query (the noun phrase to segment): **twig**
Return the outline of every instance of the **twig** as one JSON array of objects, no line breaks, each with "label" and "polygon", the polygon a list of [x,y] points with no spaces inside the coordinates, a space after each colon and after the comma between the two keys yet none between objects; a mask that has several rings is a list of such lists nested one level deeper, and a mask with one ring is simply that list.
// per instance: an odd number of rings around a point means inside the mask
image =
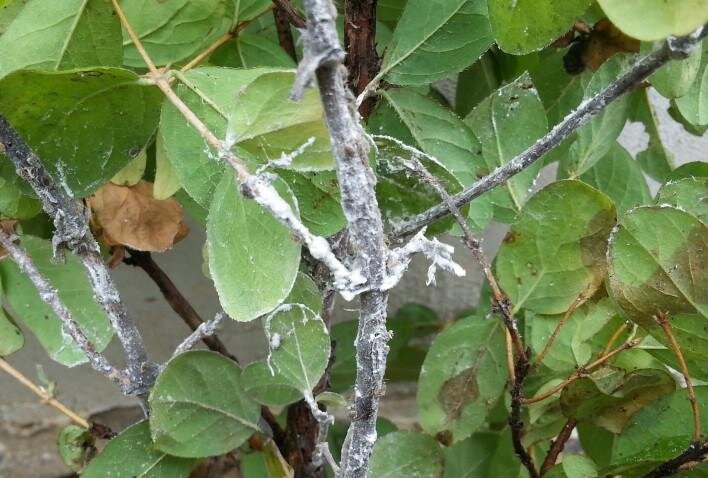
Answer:
[{"label": "twig", "polygon": [[525,358],[520,356],[517,360],[515,367],[515,380],[510,391],[511,399],[511,412],[508,421],[511,430],[513,447],[521,462],[528,471],[530,478],[539,478],[539,474],[536,468],[533,458],[523,445],[522,440],[524,424],[522,419],[523,387],[524,382],[530,370],[529,362]]},{"label": "twig", "polygon": [[[602,111],[609,104],[642,82],[659,68],[671,60],[686,57],[708,34],[708,27],[703,26],[689,36],[669,39],[659,49],[640,60],[626,73],[596,95],[580,104],[576,110],[570,114],[547,134],[530,147],[506,164],[500,167],[454,196],[452,201],[459,208],[484,193],[505,182],[528,167],[567,138],[580,127]],[[429,209],[394,229],[393,236],[400,237],[408,235],[448,214],[449,208],[443,203]]]},{"label": "twig", "polygon": [[556,386],[540,395],[530,398],[521,400],[523,404],[526,405],[542,401],[550,397],[561,390],[574,381],[587,375],[591,370],[613,358],[616,355],[624,350],[634,347],[642,340],[638,339],[634,339],[628,341],[589,364],[582,367]]},{"label": "twig", "polygon": [[698,443],[701,439],[701,425],[700,412],[695,392],[687,365],[681,349],[674,336],[669,322],[667,313],[659,312],[655,318],[669,341],[671,348],[679,363],[683,377],[686,383],[686,388],[692,411],[694,423],[693,443]]},{"label": "twig", "polygon": [[559,455],[563,450],[572,433],[573,430],[577,424],[577,420],[570,418],[565,424],[557,436],[552,442],[549,450],[540,469],[540,477],[544,476],[555,464]]},{"label": "twig", "polygon": [[556,339],[558,334],[569,318],[580,305],[585,302],[586,298],[585,291],[576,298],[557,324],[551,335],[545,345],[541,353],[537,355],[530,369],[534,370],[538,368],[549,351]]},{"label": "twig", "polygon": [[516,380],[515,370],[514,355],[514,348],[512,340],[511,335],[508,328],[505,328],[505,343],[506,353],[507,365],[509,376],[509,384],[513,384]]},{"label": "twig", "polygon": [[605,346],[599,355],[601,356],[605,355],[612,347],[617,340],[621,335],[627,328],[627,323],[623,322],[613,334],[610,338]]},{"label": "twig", "polygon": [[41,299],[50,306],[61,322],[63,330],[67,333],[86,356],[91,367],[112,381],[124,387],[128,385],[129,378],[112,366],[104,356],[97,351],[93,343],[89,340],[73,317],[72,313],[66,306],[55,289],[37,268],[31,258],[26,251],[14,242],[15,238],[6,233],[1,227],[0,230],[0,244],[10,255],[19,268],[34,285]]},{"label": "twig", "polygon": [[375,193],[375,176],[368,163],[368,143],[359,122],[351,94],[346,87],[342,65],[345,56],[338,39],[334,17],[336,11],[329,0],[304,0],[307,19],[307,33],[305,37],[305,54],[298,67],[298,73],[291,96],[296,99],[302,97],[303,89],[315,74],[318,83],[334,154],[344,213],[348,221],[351,244],[357,253],[355,260],[361,268],[369,289],[360,295],[360,310],[358,332],[356,341],[357,369],[355,396],[350,425],[342,452],[341,468],[337,474],[338,478],[366,477],[368,470],[369,460],[376,438],[376,423],[380,398],[384,391],[384,377],[389,336],[385,323],[388,294],[381,288],[386,275],[387,250],[385,246],[383,224]]},{"label": "twig", "polygon": [[[139,251],[128,249],[130,256],[123,259],[124,263],[141,268],[153,280],[160,290],[163,296],[172,309],[179,315],[192,331],[194,331],[205,322],[187,299],[179,290],[170,278],[159,266],[148,252]],[[202,337],[202,341],[211,350],[219,353],[237,362],[237,358],[229,352],[224,344],[216,335]]]},{"label": "twig", "polygon": [[207,322],[204,322],[187,337],[186,337],[182,343],[178,345],[172,355],[173,358],[193,348],[197,342],[204,340],[207,337],[214,335],[217,329],[224,320],[229,317],[224,312],[220,312],[215,315],[215,318]]},{"label": "twig", "polygon": [[4,359],[0,358],[0,367],[6,372],[25,386],[42,399],[43,402],[51,406],[80,426],[86,429],[90,429],[91,425],[88,421],[53,397],[43,389],[35,384],[19,371],[12,366]]},{"label": "twig", "polygon": [[701,443],[697,442],[692,444],[682,453],[676,457],[660,465],[646,474],[643,478],[660,478],[673,475],[682,469],[686,465],[690,463],[697,463],[705,460],[708,455],[708,443]]},{"label": "twig", "polygon": [[[345,2],[344,37],[344,46],[346,53],[345,65],[348,71],[348,83],[355,96],[361,93],[379,71],[380,61],[376,49],[376,20],[377,0],[349,0]],[[365,122],[371,113],[375,104],[375,98],[371,97],[364,100],[359,107],[359,112]]]},{"label": "twig", "polygon": [[463,231],[463,239],[465,244],[471,252],[473,256],[480,265],[492,291],[493,301],[493,309],[500,314],[517,354],[527,360],[524,347],[519,334],[516,322],[511,311],[511,305],[507,297],[501,290],[492,271],[490,263],[483,251],[480,242],[471,231],[467,222],[458,208],[454,203],[450,195],[437,178],[432,175],[418,158],[425,157],[436,163],[440,163],[438,159],[393,137],[381,135],[371,135],[374,140],[378,138],[393,142],[412,155],[409,160],[398,158],[404,166],[417,175],[426,183],[432,187],[438,194]]},{"label": "twig", "polygon": [[53,242],[56,255],[61,255],[65,247],[74,252],[85,268],[96,301],[105,311],[126,355],[127,361],[127,377],[129,381],[123,389],[123,393],[130,395],[144,395],[153,384],[156,370],[155,365],[149,362],[140,333],[128,316],[127,311],[108,269],[101,256],[99,247],[89,228],[87,216],[83,207],[54,182],[41,161],[4,116],[0,115],[0,147],[14,164],[18,175],[28,182],[41,201],[45,211],[53,220],[55,228]]},{"label": "twig", "polygon": [[332,271],[336,289],[349,301],[362,291],[365,278],[356,271],[349,271],[332,252],[326,240],[322,237],[313,235],[301,221],[288,204],[271,184],[269,177],[250,174],[244,162],[231,151],[228,142],[219,140],[185,103],[177,95],[171,87],[166,76],[158,70],[125,16],[117,0],[112,0],[113,6],[124,28],[148,67],[150,77],[167,98],[184,117],[188,122],[218,153],[234,170],[241,185],[241,193],[246,197],[253,199],[272,214],[278,221],[289,229],[299,241],[305,244],[313,257],[322,262]]},{"label": "twig", "polygon": [[306,25],[304,17],[288,0],[273,0],[274,4],[287,15],[287,17],[291,24],[297,28],[301,29],[305,28]]},{"label": "twig", "polygon": [[293,35],[290,26],[291,24],[288,12],[275,2],[274,1],[273,15],[279,43],[282,49],[297,63],[297,57]]}]

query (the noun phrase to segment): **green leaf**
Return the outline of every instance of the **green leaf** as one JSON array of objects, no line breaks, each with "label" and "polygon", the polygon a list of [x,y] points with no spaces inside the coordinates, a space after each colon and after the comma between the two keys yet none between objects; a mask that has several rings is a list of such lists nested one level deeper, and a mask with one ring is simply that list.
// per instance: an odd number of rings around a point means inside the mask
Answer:
[{"label": "green leaf", "polygon": [[499,445],[498,435],[493,433],[483,432],[473,434],[468,438],[459,442],[452,446],[445,449],[445,478],[482,478],[488,476],[487,472],[494,452]]},{"label": "green leaf", "polygon": [[545,476],[548,478],[594,478],[598,476],[598,472],[597,467],[592,460],[582,455],[570,454],[563,453],[563,458],[561,463],[553,467]]},{"label": "green leaf", "polygon": [[[549,130],[543,105],[528,74],[524,74],[513,82],[503,87],[486,98],[464,120],[481,142],[484,159],[490,171],[505,164],[532,145]],[[496,189],[489,193],[495,212],[495,219],[511,222],[520,211],[542,165],[539,161],[505,182],[504,186]]]},{"label": "green leaf", "polygon": [[[412,154],[394,142],[381,138],[376,138],[377,148],[378,153],[376,166],[377,182],[376,187],[377,201],[384,217],[391,222],[402,221],[416,214],[421,213],[443,201],[438,192],[429,184],[403,165],[403,161],[409,160]],[[432,160],[428,157],[422,156],[417,158],[423,165],[439,182],[450,195],[460,192],[463,188],[454,175],[439,162]],[[454,218],[448,217],[431,224],[428,228],[428,233],[434,235],[448,230],[455,223]]]},{"label": "green leaf", "polygon": [[693,215],[705,224],[708,224],[708,177],[690,177],[665,183],[661,188],[657,194],[656,203],[660,205],[667,204],[675,207]]},{"label": "green leaf", "polygon": [[[165,101],[160,122],[160,133],[164,140],[164,145],[167,157],[174,168],[180,182],[187,193],[203,207],[209,207],[212,194],[223,174],[225,168],[223,163],[216,161],[217,153],[209,149],[204,140],[186,121],[180,112],[169,102]],[[227,118],[225,111],[233,102],[238,92],[248,84],[272,69],[261,69],[241,70],[212,67],[206,67],[188,71],[184,76],[190,87],[181,82],[175,89],[177,94],[217,137],[225,138]]]},{"label": "green leaf", "polygon": [[593,372],[587,377],[574,381],[565,388],[561,395],[561,405],[565,416],[580,421],[589,421],[610,431],[619,434],[631,419],[632,415],[664,395],[672,393],[676,388],[676,384],[672,376],[666,371],[655,369],[637,370],[629,373],[610,367],[605,367]]},{"label": "green leaf", "polygon": [[325,370],[330,357],[330,337],[325,325],[319,315],[321,300],[319,292],[313,281],[303,273],[299,273],[292,291],[284,303],[264,319],[264,327],[269,346],[269,354],[266,360],[252,363],[244,370],[242,378],[246,392],[254,399],[265,405],[285,405],[309,395],[312,400],[312,391]]},{"label": "green leaf", "polygon": [[376,442],[371,458],[369,475],[373,478],[402,478],[406,477],[427,478],[441,478],[443,474],[444,457],[441,448],[434,438],[421,433],[396,431],[388,434]]},{"label": "green leaf", "polygon": [[[2,281],[0,281],[0,357],[6,357],[22,348],[24,344],[24,336],[19,328],[15,324],[6,314],[3,305],[4,299],[3,294]],[[3,277],[0,274],[0,280]]]},{"label": "green leaf", "polygon": [[85,428],[74,425],[69,425],[62,428],[59,433],[57,440],[58,453],[64,464],[71,469],[75,471],[79,471],[83,469],[87,461],[88,448],[94,445],[94,440],[91,434]]},{"label": "green leaf", "polygon": [[409,0],[398,23],[383,60],[380,71],[376,78],[398,85],[421,85],[442,79],[469,66],[491,46],[492,40],[485,2],[481,0]]},{"label": "green leaf", "polygon": [[671,61],[666,64],[650,77],[649,80],[654,88],[663,96],[667,98],[678,98],[688,93],[700,69],[702,53],[702,44],[699,44],[690,54],[687,59]]},{"label": "green leaf", "polygon": [[417,403],[419,421],[424,431],[438,436],[443,443],[455,443],[468,437],[482,425],[497,399],[501,396],[506,385],[507,375],[504,353],[504,333],[499,321],[468,318],[457,322],[439,334],[431,346],[422,368],[418,384]]},{"label": "green leaf", "polygon": [[[662,462],[666,461],[682,453],[692,441],[693,419],[685,389],[679,389],[670,395],[663,397],[644,408],[634,415],[625,430],[615,440],[612,452],[612,464],[607,470],[627,476],[642,476],[632,472],[643,468],[645,472]],[[705,410],[708,405],[708,386],[695,387],[699,409]],[[702,414],[702,429],[708,428],[708,417]]]},{"label": "green leaf", "polygon": [[313,234],[328,237],[333,235],[343,229],[347,224],[340,202],[340,196],[336,173],[327,171],[319,172],[302,172],[279,169],[278,174],[290,187],[297,199],[302,221]]},{"label": "green leaf", "polygon": [[32,218],[41,212],[42,208],[41,203],[32,195],[31,191],[26,182],[14,173],[14,167],[11,162],[3,160],[0,162],[4,165],[0,167],[0,217],[7,218],[20,219],[19,220]]},{"label": "green leaf", "polygon": [[496,61],[494,56],[490,50],[483,55],[473,64],[458,75],[455,103],[455,112],[463,118],[476,106],[489,95],[498,89],[502,82]]},{"label": "green leaf", "polygon": [[[596,337],[613,318],[620,314],[609,299],[604,298],[597,301],[589,301],[578,308],[570,315],[556,337],[553,345],[549,350],[542,363],[550,369],[557,372],[568,373],[589,362],[596,349],[604,346],[603,340],[610,337]],[[538,354],[542,351],[562,316],[550,316],[536,315],[526,312],[526,325],[531,331],[527,334],[533,351]]]},{"label": "green leaf", "polygon": [[[300,244],[294,241],[289,231],[266,210],[254,201],[243,197],[236,186],[233,173],[227,171],[220,182],[211,205],[207,225],[207,236],[209,267],[222,306],[228,315],[238,321],[249,321],[269,312],[284,300],[290,292],[297,275],[300,258]],[[296,204],[286,184],[280,180],[275,180],[274,185],[282,197],[297,211]]]},{"label": "green leaf", "polygon": [[[103,310],[93,299],[94,294],[79,260],[73,254],[66,252],[66,264],[55,264],[52,259],[52,247],[51,242],[27,235],[21,237],[21,244],[29,254],[38,269],[57,290],[61,299],[71,312],[74,319],[98,351],[102,351],[110,341],[113,331]],[[42,301],[34,285],[29,279],[13,262],[7,260],[0,262],[0,271],[7,301],[15,312],[18,320],[22,321],[37,338],[53,360],[70,367],[86,362],[85,355],[62,328],[62,324],[51,308]]]},{"label": "green leaf", "polygon": [[0,79],[15,70],[26,69],[47,70],[52,71],[87,67],[108,66],[120,66],[122,59],[122,50],[120,44],[120,23],[113,13],[110,2],[106,0],[64,0],[56,2],[48,2],[41,0],[31,0],[24,7],[0,38]]},{"label": "green leaf", "polygon": [[174,168],[168,159],[163,137],[160,131],[156,134],[155,149],[155,174],[153,190],[153,196],[159,200],[163,200],[173,196],[181,188],[181,184]]},{"label": "green leaf", "polygon": [[141,85],[136,74],[130,71],[116,68],[97,68],[97,69],[56,73],[19,71],[6,76],[0,83],[3,94],[0,98],[0,109],[42,160],[59,183],[76,197],[84,197],[98,189],[141,152],[154,134],[158,122],[161,94],[156,88]]},{"label": "green leaf", "polygon": [[147,163],[147,153],[145,148],[138,153],[137,157],[133,159],[122,169],[111,178],[111,183],[123,186],[134,186],[142,179],[146,169]]},{"label": "green leaf", "polygon": [[319,95],[315,89],[308,89],[302,99],[297,102],[290,100],[289,96],[295,76],[293,71],[267,72],[240,90],[235,100],[229,100],[233,105],[224,110],[228,117],[226,133],[229,142],[236,144],[238,149],[247,151],[262,162],[278,159],[301,148],[308,142],[313,143],[296,153],[289,168],[304,171],[315,171],[330,170],[334,168],[329,133],[325,121]]},{"label": "green leaf", "polygon": [[708,290],[705,286],[708,281],[708,263],[704,252],[708,246],[708,227],[694,216],[669,206],[652,206],[633,209],[623,217],[610,238],[608,255],[609,265],[609,290],[615,300],[630,319],[650,330],[656,326],[652,317],[659,312],[667,312],[672,316],[679,313],[699,313],[708,318]]},{"label": "green leaf", "polygon": [[645,41],[660,40],[672,35],[680,36],[688,34],[708,21],[708,3],[704,0],[635,0],[631,1],[611,0],[597,0],[609,20],[627,35]]},{"label": "green leaf", "polygon": [[6,32],[7,28],[14,20],[30,0],[0,0],[0,35],[2,35]]},{"label": "green leaf", "polygon": [[[682,116],[690,123],[695,126],[703,126],[708,125],[708,95],[705,94],[708,89],[708,48],[704,48],[702,52],[700,69],[695,80],[691,85],[687,92],[681,97],[676,99],[675,103]],[[708,1],[705,7],[708,11]]]},{"label": "green leaf", "polygon": [[[705,381],[708,376],[708,336],[705,324],[705,317],[698,314],[676,314],[669,318],[671,329],[675,339],[679,346],[692,376]],[[648,330],[653,337],[665,347],[658,348],[654,346],[642,344],[644,349],[663,363],[668,365],[676,370],[680,370],[681,366],[671,348],[671,344],[662,329],[655,327]]]},{"label": "green leaf", "polygon": [[85,471],[81,474],[82,478],[104,478],[109,476],[113,478],[187,478],[196,464],[194,460],[175,457],[166,454],[156,449],[151,441],[148,421],[142,421],[131,426],[110,441],[100,454],[93,459]]},{"label": "green leaf", "polygon": [[541,49],[571,29],[577,18],[584,14],[593,0],[488,0],[489,6],[489,15],[495,39],[502,50],[514,54],[522,54]]},{"label": "green leaf", "polygon": [[708,163],[700,161],[686,163],[675,169],[669,176],[667,180],[673,181],[685,178],[694,177],[702,177],[700,178],[708,177]]},{"label": "green leaf", "polygon": [[219,354],[208,351],[190,351],[182,354],[172,359],[159,376],[149,396],[151,434],[156,448],[171,455],[185,457],[204,457],[223,454],[239,446],[254,432],[259,430],[258,423],[260,412],[260,406],[248,397],[242,387],[241,368],[231,360]]},{"label": "green leaf", "polygon": [[647,175],[660,182],[664,182],[675,167],[674,159],[671,152],[664,145],[658,130],[660,126],[654,106],[649,99],[649,90],[644,88],[639,91],[635,92],[633,96],[633,104],[630,110],[628,119],[635,122],[639,122],[643,124],[646,132],[649,136],[649,142],[646,149],[640,152],[636,155],[636,160]]},{"label": "green leaf", "polygon": [[581,293],[590,298],[602,283],[606,268],[605,254],[607,238],[616,220],[615,208],[607,196],[580,181],[565,180],[553,183],[540,191],[529,200],[506,236],[497,256],[496,263],[497,277],[502,288],[510,297],[516,312],[523,307],[539,314],[551,315],[564,313]]},{"label": "green leaf", "polygon": [[261,34],[239,33],[237,37],[218,48],[209,58],[210,63],[216,66],[236,68],[250,68],[267,66],[291,68],[296,66],[292,59],[278,43]]},{"label": "green leaf", "polygon": [[[449,110],[433,100],[410,89],[392,89],[382,92],[384,100],[377,111],[369,120],[369,130],[377,134],[387,134],[422,150],[435,158],[465,186],[470,185],[480,177],[489,172],[481,155],[481,145],[469,128]],[[491,211],[489,200],[484,195],[471,203],[468,215],[476,229],[483,229],[491,219]],[[395,112],[397,118],[393,117],[391,109]]]},{"label": "green leaf", "polygon": [[651,202],[651,194],[640,166],[619,143],[615,143],[609,153],[604,156],[589,169],[581,175],[580,179],[606,194],[613,200],[618,212],[623,213],[635,206]]},{"label": "green leaf", "polygon": [[[609,152],[625,125],[631,104],[631,99],[627,96],[623,96],[604,108],[602,112],[577,131],[577,138],[570,148],[567,160],[561,162],[562,173],[567,177],[576,178],[592,166]],[[587,100],[616,80],[622,74],[624,63],[623,58],[616,56],[605,62],[592,76],[583,77],[584,93],[584,100]]]},{"label": "green leaf", "polygon": [[[159,66],[184,60],[205,48],[230,29],[233,23],[235,10],[233,0],[167,0],[147,3],[141,0],[122,0],[121,6],[133,29],[143,44],[153,62]],[[124,64],[131,67],[145,67],[145,63],[130,39],[125,29],[123,32]]]}]

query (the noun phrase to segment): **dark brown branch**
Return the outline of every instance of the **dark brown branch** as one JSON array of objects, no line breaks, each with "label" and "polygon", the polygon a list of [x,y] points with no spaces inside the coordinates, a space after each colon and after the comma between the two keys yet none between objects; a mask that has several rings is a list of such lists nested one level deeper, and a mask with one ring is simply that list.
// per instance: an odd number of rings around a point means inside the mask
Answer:
[{"label": "dark brown branch", "polygon": [[544,476],[555,464],[560,453],[562,452],[574,429],[577,424],[577,421],[573,419],[569,419],[562,428],[555,440],[551,441],[551,446],[541,467],[540,472],[540,476]]},{"label": "dark brown branch", "polygon": [[[376,16],[377,0],[345,0],[344,45],[346,53],[345,65],[348,71],[348,80],[349,86],[357,97],[379,72],[380,61],[376,49]],[[368,119],[375,103],[375,98],[371,97],[364,100],[359,107],[359,112],[364,120]]]},{"label": "dark brown branch", "polygon": [[515,380],[510,391],[511,397],[511,411],[508,422],[511,430],[513,447],[516,454],[523,465],[528,470],[530,478],[539,478],[540,476],[535,466],[533,458],[523,445],[522,441],[524,424],[522,417],[523,393],[523,384],[530,370],[530,365],[528,361],[525,357],[518,357],[515,367]]},{"label": "dark brown branch", "polygon": [[[640,60],[626,73],[606,88],[582,104],[536,143],[507,163],[452,197],[455,204],[459,208],[484,193],[505,182],[531,165],[602,111],[609,104],[641,83],[649,76],[672,59],[685,58],[702,40],[708,33],[708,27],[704,26],[689,36],[670,39],[659,49]],[[433,207],[394,229],[392,236],[399,238],[413,233],[436,220],[449,214],[449,207],[444,203]]]},{"label": "dark brown branch", "polygon": [[297,63],[297,58],[294,39],[290,26],[291,24],[290,18],[287,11],[282,8],[279,4],[280,2],[274,2],[273,14],[279,43],[282,49]]},{"label": "dark brown branch", "polygon": [[676,457],[660,465],[642,477],[645,478],[659,478],[674,475],[690,463],[696,463],[704,461],[708,458],[708,443],[703,443],[697,442],[690,445],[688,449]]},{"label": "dark brown branch", "polygon": [[128,380],[123,387],[123,392],[128,395],[145,395],[153,384],[157,370],[155,365],[148,360],[141,336],[137,328],[128,316],[127,311],[108,269],[101,256],[99,247],[89,228],[87,215],[82,204],[74,199],[55,182],[39,159],[20,135],[4,116],[0,115],[0,152],[4,152],[15,166],[17,174],[28,182],[41,201],[45,211],[53,220],[55,228],[53,242],[55,254],[60,256],[67,247],[75,254],[84,266],[97,303],[101,305],[106,313],[126,355],[127,363],[126,376]]},{"label": "dark brown branch", "polygon": [[[204,321],[188,300],[184,296],[179,290],[170,278],[159,266],[154,260],[149,252],[138,251],[129,249],[130,257],[123,258],[126,264],[141,268],[154,282],[158,287],[167,302],[173,310],[187,325],[194,332]],[[203,337],[202,341],[211,350],[219,353],[237,362],[237,358],[229,352],[223,343],[216,335]]]},{"label": "dark brown branch", "polygon": [[297,28],[305,28],[305,20],[303,15],[291,4],[289,0],[273,0],[273,2],[277,8],[281,10],[291,24]]}]

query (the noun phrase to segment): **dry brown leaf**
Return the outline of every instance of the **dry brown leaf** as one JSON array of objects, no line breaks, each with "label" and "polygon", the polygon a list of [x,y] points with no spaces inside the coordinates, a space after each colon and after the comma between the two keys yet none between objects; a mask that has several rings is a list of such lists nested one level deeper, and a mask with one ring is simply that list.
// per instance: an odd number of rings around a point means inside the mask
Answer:
[{"label": "dry brown leaf", "polygon": [[586,46],[583,55],[583,60],[585,65],[592,70],[595,71],[608,59],[614,54],[626,52],[629,53],[635,53],[639,52],[640,46],[640,41],[626,35],[618,29],[607,19],[602,19],[596,23],[588,37]]},{"label": "dry brown leaf", "polygon": [[142,251],[162,252],[170,248],[187,234],[189,228],[184,224],[181,206],[174,198],[159,201],[153,197],[153,184],[145,181],[141,181],[133,186],[119,186],[108,182],[92,196],[87,201],[93,215],[93,225],[101,229],[96,233],[110,246],[125,246]]},{"label": "dry brown leaf", "polygon": [[[11,235],[11,236],[15,234],[15,229],[17,222],[16,220],[4,219],[6,220],[0,220],[0,229],[6,234]],[[0,260],[5,259],[10,254],[0,245]]]}]

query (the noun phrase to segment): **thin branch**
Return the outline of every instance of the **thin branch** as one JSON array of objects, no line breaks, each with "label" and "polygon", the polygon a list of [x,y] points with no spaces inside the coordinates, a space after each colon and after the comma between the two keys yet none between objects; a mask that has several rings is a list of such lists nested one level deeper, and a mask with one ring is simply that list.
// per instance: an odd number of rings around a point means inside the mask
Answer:
[{"label": "thin branch", "polygon": [[381,215],[375,196],[375,175],[369,166],[368,155],[368,143],[360,124],[351,93],[345,86],[343,63],[345,54],[339,43],[334,17],[337,13],[330,0],[305,0],[308,32],[304,36],[304,56],[298,67],[298,72],[291,96],[294,100],[302,97],[304,87],[316,76],[332,144],[344,213],[347,218],[350,241],[358,256],[354,258],[366,279],[369,289],[360,295],[360,310],[358,332],[356,342],[357,373],[351,421],[344,444],[338,478],[362,478],[367,476],[370,456],[376,439],[376,423],[380,398],[384,391],[384,377],[390,336],[386,326],[386,310],[388,295],[381,287],[386,277],[387,252]]},{"label": "thin branch", "polygon": [[299,29],[305,28],[306,24],[304,16],[287,0],[273,0],[273,3],[281,10],[285,13],[288,19],[293,26]]},{"label": "thin branch", "polygon": [[[170,278],[159,266],[148,252],[139,251],[128,249],[130,256],[123,259],[124,263],[141,268],[153,280],[160,290],[163,296],[172,309],[179,315],[193,332],[205,322],[187,299],[179,290]],[[202,337],[202,341],[211,350],[219,353],[237,362],[237,358],[229,352],[224,344],[216,335]]]},{"label": "thin branch", "polygon": [[191,349],[200,341],[215,334],[217,329],[228,316],[224,312],[220,312],[215,315],[215,318],[207,322],[204,322],[178,345],[172,355],[173,358]]},{"label": "thin branch", "polygon": [[522,417],[523,391],[523,384],[530,371],[529,363],[525,357],[518,357],[515,368],[515,375],[516,379],[513,384],[510,392],[511,396],[511,412],[508,421],[511,430],[513,447],[516,454],[524,466],[528,471],[530,478],[539,478],[540,476],[536,468],[533,458],[523,445],[522,440],[524,424]]},{"label": "thin branch", "polygon": [[674,475],[690,463],[699,463],[708,459],[708,442],[701,443],[697,442],[692,444],[682,453],[676,457],[660,465],[646,474],[643,478],[660,478]]},{"label": "thin branch", "polygon": [[692,411],[694,423],[694,429],[693,442],[698,443],[701,439],[701,425],[700,412],[694,388],[690,377],[690,373],[684,357],[680,347],[676,340],[669,323],[668,314],[659,312],[655,318],[669,341],[670,346],[678,361],[680,366],[681,372],[686,383],[686,388]]},{"label": "thin branch", "polygon": [[241,193],[246,197],[253,199],[272,214],[277,220],[291,231],[298,240],[305,244],[313,257],[326,265],[333,273],[335,287],[347,300],[351,300],[364,289],[363,285],[366,280],[358,271],[351,271],[334,255],[325,239],[310,232],[288,204],[271,184],[269,175],[251,175],[244,162],[230,150],[232,145],[227,141],[220,141],[174,91],[169,84],[168,77],[158,70],[127,19],[117,0],[112,0],[113,6],[124,28],[148,67],[150,78],[188,122],[218,153],[234,170],[241,185]]},{"label": "thin branch", "polygon": [[556,463],[558,457],[563,450],[572,433],[572,432],[577,424],[577,421],[571,418],[566,422],[556,438],[552,442],[549,450],[540,469],[540,477],[544,476]]},{"label": "thin branch", "polygon": [[634,339],[628,341],[589,364],[582,367],[556,386],[540,395],[530,398],[521,400],[523,404],[526,405],[542,401],[552,396],[563,389],[568,385],[576,380],[585,376],[593,369],[611,359],[622,351],[636,346],[641,340],[639,339]]},{"label": "thin branch", "polygon": [[[708,27],[704,26],[689,36],[669,39],[659,49],[640,60],[626,73],[596,95],[580,104],[576,110],[570,114],[547,134],[533,145],[510,161],[479,180],[459,193],[453,196],[453,202],[459,208],[484,193],[505,182],[528,167],[559,144],[600,112],[609,104],[641,83],[649,76],[672,59],[685,58],[708,34]],[[399,238],[410,234],[448,214],[449,208],[445,203],[433,207],[394,229],[393,236]]]},{"label": "thin branch", "polygon": [[60,255],[66,247],[75,254],[84,266],[97,303],[101,305],[106,313],[126,355],[127,361],[127,377],[130,382],[125,384],[123,393],[131,395],[144,395],[153,384],[156,370],[154,364],[148,361],[147,355],[140,333],[128,316],[127,311],[108,269],[101,256],[99,247],[89,228],[87,215],[82,205],[56,184],[40,160],[4,116],[0,115],[0,148],[14,164],[18,175],[28,182],[41,201],[45,211],[53,220],[55,228],[53,242],[56,255]]},{"label": "thin branch", "polygon": [[295,47],[295,43],[290,25],[291,25],[289,16],[287,12],[274,1],[273,15],[279,43],[282,49],[297,63],[297,55]]},{"label": "thin branch", "polygon": [[551,335],[545,345],[541,353],[537,355],[535,360],[532,365],[532,371],[538,368],[547,354],[550,350],[558,334],[569,318],[579,306],[585,302],[586,298],[585,291],[576,298],[557,324]]},{"label": "thin branch", "polygon": [[473,256],[480,265],[492,291],[493,301],[493,309],[500,314],[513,344],[517,354],[527,360],[524,347],[519,334],[516,322],[511,311],[511,305],[506,295],[502,292],[492,271],[491,265],[482,249],[481,242],[472,233],[466,220],[458,208],[454,203],[450,195],[437,178],[432,175],[418,158],[425,157],[436,163],[440,163],[438,159],[393,137],[381,135],[371,135],[375,139],[382,139],[393,142],[412,155],[409,160],[398,158],[402,164],[434,189],[440,197],[463,231],[463,239],[465,244],[471,252]]},{"label": "thin branch", "polygon": [[0,368],[10,375],[25,386],[42,399],[42,402],[54,408],[78,425],[88,430],[91,428],[91,424],[85,419],[77,413],[66,406],[57,400],[46,391],[35,384],[19,371],[12,366],[4,359],[0,358]]},{"label": "thin branch", "polygon": [[509,384],[513,384],[516,380],[515,370],[514,355],[514,348],[512,339],[508,328],[505,328],[505,344],[507,365],[509,376]]},{"label": "thin branch", "polygon": [[124,387],[130,379],[110,364],[106,358],[96,350],[94,345],[83,332],[71,313],[62,300],[57,291],[42,274],[37,268],[31,258],[24,249],[15,243],[16,237],[11,236],[0,227],[0,244],[7,252],[20,269],[34,285],[40,297],[54,312],[61,322],[62,328],[86,356],[90,365],[97,371],[112,381]]},{"label": "thin branch", "polygon": [[600,354],[602,356],[608,353],[611,349],[614,344],[617,340],[627,328],[627,323],[623,322],[613,334],[610,338]]},{"label": "thin branch", "polygon": [[[377,0],[346,0],[344,8],[345,12],[344,27],[344,46],[346,53],[345,65],[348,72],[348,83],[355,96],[361,93],[379,71],[380,61],[376,48],[376,20]],[[364,100],[359,107],[359,111],[365,122],[371,113],[375,104],[375,98],[371,97]]]}]

